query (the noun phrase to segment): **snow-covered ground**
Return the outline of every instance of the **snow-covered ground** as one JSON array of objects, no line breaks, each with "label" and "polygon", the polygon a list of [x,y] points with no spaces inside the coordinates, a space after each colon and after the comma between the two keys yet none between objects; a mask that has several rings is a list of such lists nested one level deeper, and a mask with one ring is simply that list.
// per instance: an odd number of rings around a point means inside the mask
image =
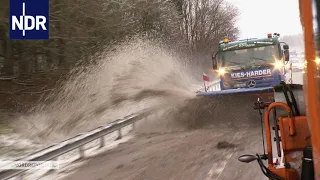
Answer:
[{"label": "snow-covered ground", "polygon": [[[116,140],[118,136],[118,132],[114,132],[104,137],[105,143],[105,147],[100,147],[100,139],[95,140],[88,144],[83,147],[85,156],[83,159],[79,159],[80,154],[78,148],[68,153],[61,156],[57,159],[59,168],[54,170],[43,169],[35,170],[29,170],[25,172],[20,176],[16,176],[14,179],[18,180],[22,179],[31,179],[29,180],[41,179],[48,180],[61,178],[67,175],[70,171],[86,162],[86,158],[88,158],[115,147],[119,144],[125,142],[134,136],[129,133],[133,126],[129,126],[122,129],[123,138]],[[37,149],[41,149],[45,147],[42,145],[33,144],[31,141],[24,139],[15,134],[5,135],[0,136],[1,142],[5,142],[7,147],[13,149],[13,148],[22,150],[26,148],[30,149],[22,154],[13,154],[7,153],[1,156],[0,157],[0,167],[5,166],[2,162],[14,160],[34,151]]]}]

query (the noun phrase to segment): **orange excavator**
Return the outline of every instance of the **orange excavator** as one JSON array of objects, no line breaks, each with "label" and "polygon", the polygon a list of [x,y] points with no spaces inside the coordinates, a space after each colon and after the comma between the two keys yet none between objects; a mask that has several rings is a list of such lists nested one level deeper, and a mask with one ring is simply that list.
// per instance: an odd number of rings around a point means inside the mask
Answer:
[{"label": "orange excavator", "polygon": [[[286,84],[283,82],[278,86],[274,87],[274,102],[265,102],[258,100],[254,105],[255,109],[259,110],[264,123],[267,152],[262,154],[250,155],[243,155],[239,157],[239,161],[247,163],[257,160],[260,167],[265,176],[272,180],[320,180],[320,61],[318,57],[320,57],[320,0],[299,0],[300,16],[301,24],[303,28],[305,45],[305,65],[304,82],[303,86],[295,84]],[[266,165],[264,160],[268,161]]]}]

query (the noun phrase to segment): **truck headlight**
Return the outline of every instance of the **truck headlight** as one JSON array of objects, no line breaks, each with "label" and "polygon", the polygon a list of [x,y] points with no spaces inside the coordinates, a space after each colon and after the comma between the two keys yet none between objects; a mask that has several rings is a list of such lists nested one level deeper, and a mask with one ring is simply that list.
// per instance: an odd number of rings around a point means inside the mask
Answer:
[{"label": "truck headlight", "polygon": [[225,70],[223,68],[219,68],[221,69],[218,69],[218,74],[222,76],[225,74]]},{"label": "truck headlight", "polygon": [[276,61],[274,64],[275,68],[279,69],[283,67],[284,66],[283,62],[279,61]]}]

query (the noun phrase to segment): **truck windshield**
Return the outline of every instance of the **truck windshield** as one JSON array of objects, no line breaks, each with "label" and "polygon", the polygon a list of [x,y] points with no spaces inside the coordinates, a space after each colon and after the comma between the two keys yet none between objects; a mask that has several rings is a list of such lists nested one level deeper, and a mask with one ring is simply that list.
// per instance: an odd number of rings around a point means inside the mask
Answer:
[{"label": "truck windshield", "polygon": [[260,66],[267,65],[271,63],[274,63],[275,59],[280,59],[279,54],[279,50],[278,45],[269,45],[271,46],[266,46],[254,48],[245,49],[228,51],[221,52],[220,55],[221,65],[224,67],[245,67]]}]

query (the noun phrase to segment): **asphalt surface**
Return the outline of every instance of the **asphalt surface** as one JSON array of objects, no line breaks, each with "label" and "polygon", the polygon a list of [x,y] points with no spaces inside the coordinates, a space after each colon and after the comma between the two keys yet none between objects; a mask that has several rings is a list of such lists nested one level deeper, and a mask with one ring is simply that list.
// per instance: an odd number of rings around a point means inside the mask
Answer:
[{"label": "asphalt surface", "polygon": [[[88,161],[73,174],[64,178],[70,180],[88,179],[93,180],[107,179],[110,180],[146,180],[179,179],[183,180],[188,179],[200,180],[247,179],[264,179],[255,161],[250,164],[243,164],[236,159],[242,154],[261,152],[262,147],[259,139],[260,131],[251,128],[239,130],[240,129],[224,129],[222,128],[218,130],[206,129],[184,132],[177,132],[161,134],[155,134],[141,135],[125,143],[121,144],[116,148],[95,157]],[[227,141],[225,144],[219,143],[223,141]]]},{"label": "asphalt surface", "polygon": [[[238,157],[243,154],[248,154],[263,153],[260,121],[258,113],[252,109],[252,104],[256,99],[256,97],[242,96],[237,98],[234,97],[222,99],[212,98],[212,101],[217,102],[214,105],[210,104],[201,112],[195,111],[195,122],[202,122],[205,118],[205,125],[192,129],[183,129],[168,131],[151,131],[147,132],[137,130],[135,138],[119,145],[115,148],[89,159],[63,179],[70,180],[162,180],[234,180],[265,179],[258,165],[255,161],[248,164],[239,162]],[[295,72],[293,76],[294,83],[302,83],[302,74]],[[204,106],[206,101],[203,102]]]},{"label": "asphalt surface", "polygon": [[[234,179],[264,179],[257,163],[243,164],[237,160],[240,155],[249,153],[252,154],[263,152],[260,123],[258,112],[252,109],[252,104],[256,99],[256,97],[239,96],[237,97],[223,97],[219,98],[215,97],[205,97],[197,103],[203,104],[203,108],[198,108],[194,107],[192,113],[197,115],[194,122],[202,125],[192,129],[179,128],[168,131],[163,130],[154,132],[148,128],[158,129],[159,123],[156,127],[139,125],[136,136],[127,142],[119,145],[115,148],[90,159],[64,179],[87,180],[99,180],[103,179],[114,180],[146,180],[175,179],[213,180]],[[187,118],[181,113],[187,113],[179,111],[181,118]],[[233,104],[237,108],[231,109],[229,104]],[[181,109],[190,110],[187,105]],[[194,101],[190,105],[199,106]],[[188,121],[180,121],[180,126]],[[209,101],[215,104],[208,104]]]}]

